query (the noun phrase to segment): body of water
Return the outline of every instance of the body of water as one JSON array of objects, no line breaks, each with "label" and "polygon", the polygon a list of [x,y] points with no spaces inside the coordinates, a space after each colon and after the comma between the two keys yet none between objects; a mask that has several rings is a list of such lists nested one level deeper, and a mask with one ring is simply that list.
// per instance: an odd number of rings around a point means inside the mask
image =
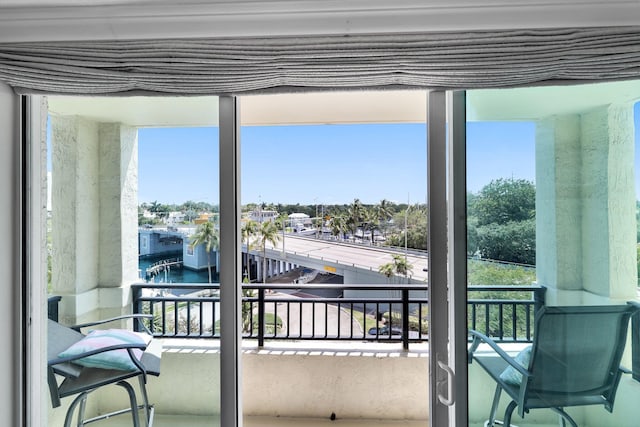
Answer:
[{"label": "body of water", "polygon": [[[169,271],[161,272],[152,279],[149,280],[154,283],[208,283],[208,274],[206,270],[196,271],[185,268],[180,269],[174,268]],[[139,271],[141,277],[144,281],[146,269],[151,265],[159,261],[166,259],[175,258],[182,253],[174,255],[168,254],[160,256],[139,258]],[[214,283],[218,282],[218,274],[214,273],[212,280]]]}]

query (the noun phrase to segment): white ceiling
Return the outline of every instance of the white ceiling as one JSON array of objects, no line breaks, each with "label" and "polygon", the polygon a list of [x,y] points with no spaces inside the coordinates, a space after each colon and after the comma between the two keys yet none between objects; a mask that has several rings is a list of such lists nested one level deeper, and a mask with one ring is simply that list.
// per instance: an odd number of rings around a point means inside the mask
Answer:
[{"label": "white ceiling", "polygon": [[[240,98],[240,110],[241,124],[245,126],[260,125],[378,123],[426,123],[426,91],[382,91],[376,92],[358,91],[244,96]],[[577,113],[613,103],[632,103],[640,99],[640,80],[570,86],[555,86],[509,89],[474,90],[467,92],[467,121],[488,121],[533,120],[547,116]],[[83,116],[100,122],[119,122],[138,127],[218,126],[218,102],[216,97],[68,97],[54,96],[49,98],[50,114]]]},{"label": "white ceiling", "polygon": [[[424,122],[426,118],[426,91],[392,91],[374,92],[358,91],[356,92],[334,92],[278,95],[246,96],[240,98],[241,124],[246,126],[257,125],[366,123]],[[48,101],[50,113],[56,115],[76,115],[102,122],[121,122],[135,127],[164,126],[217,126],[218,116],[218,103],[216,97],[87,97],[51,96]]]},{"label": "white ceiling", "polygon": [[467,120],[471,121],[520,120],[532,120],[553,115],[573,114],[590,110],[600,106],[616,103],[632,103],[640,99],[640,80],[567,86],[549,86],[508,89],[475,90],[467,92]]}]

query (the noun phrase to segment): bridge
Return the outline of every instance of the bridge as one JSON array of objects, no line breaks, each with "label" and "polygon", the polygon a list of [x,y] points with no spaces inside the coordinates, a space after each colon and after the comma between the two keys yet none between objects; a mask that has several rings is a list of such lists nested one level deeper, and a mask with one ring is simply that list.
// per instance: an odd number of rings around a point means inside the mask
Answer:
[{"label": "bridge", "polygon": [[[391,280],[396,283],[404,283],[408,281],[403,277],[389,279],[378,271],[381,265],[393,262],[393,254],[405,256],[412,269],[409,274],[408,283],[413,284],[426,284],[428,276],[427,269],[428,258],[426,251],[406,250],[399,248],[382,247],[311,238],[287,234],[274,246],[267,242],[266,248],[267,268],[267,276],[270,277],[285,273],[295,267],[304,267],[343,276],[344,283],[357,284],[367,284],[387,283]],[[261,248],[252,248],[249,252],[253,257],[257,264],[258,279],[261,280],[263,256]],[[244,246],[242,252],[247,252]]]},{"label": "bridge", "polygon": [[[280,240],[275,246],[268,243],[266,248],[267,270],[267,277],[274,277],[288,272],[299,267],[303,267],[342,276],[346,284],[383,284],[394,283],[427,284],[427,255],[426,251],[378,246],[345,242],[329,239],[319,239],[294,233],[280,235]],[[406,257],[407,261],[412,267],[408,278],[398,277],[389,279],[378,271],[381,265],[393,262],[394,253]],[[178,228],[167,229],[155,228],[148,229],[140,228],[140,235],[153,234],[158,242],[168,239],[184,238],[194,230]],[[249,253],[258,275],[252,275],[252,279],[262,280],[262,272],[263,254],[261,248],[251,246]],[[150,241],[142,255],[148,255],[157,250],[172,248],[184,251],[184,246],[181,242],[174,246],[154,245]],[[156,274],[164,268],[162,260],[151,274]],[[247,253],[247,249],[243,241],[243,252]]]}]

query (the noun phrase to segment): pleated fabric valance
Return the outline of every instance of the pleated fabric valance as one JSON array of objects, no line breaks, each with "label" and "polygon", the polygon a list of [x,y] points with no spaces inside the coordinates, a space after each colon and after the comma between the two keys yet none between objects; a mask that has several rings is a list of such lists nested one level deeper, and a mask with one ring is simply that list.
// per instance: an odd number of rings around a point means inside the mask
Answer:
[{"label": "pleated fabric valance", "polygon": [[216,39],[174,39],[134,41],[109,41],[0,44],[0,79],[21,92],[44,92],[54,94],[112,94],[136,92],[175,94],[240,94],[276,91],[344,89],[377,89],[404,87],[467,89],[516,86],[556,80],[595,81],[640,78],[640,27],[617,27],[613,28],[558,29],[348,36]]}]

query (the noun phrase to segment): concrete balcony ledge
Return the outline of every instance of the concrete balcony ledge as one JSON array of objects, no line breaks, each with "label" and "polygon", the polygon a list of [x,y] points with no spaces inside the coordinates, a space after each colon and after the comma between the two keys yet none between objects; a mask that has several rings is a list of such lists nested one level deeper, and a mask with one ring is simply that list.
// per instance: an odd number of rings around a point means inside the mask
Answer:
[{"label": "concrete balcony ledge", "polygon": [[[427,425],[429,394],[428,344],[413,344],[409,351],[403,351],[401,343],[347,342],[326,341],[270,342],[260,349],[255,340],[244,340],[243,345],[242,370],[243,410],[247,426],[287,425],[285,419],[296,425],[322,426],[331,424],[330,417],[334,412],[343,425],[408,426]],[[217,340],[165,339],[161,376],[149,378],[150,399],[155,405],[159,425],[211,425],[211,420],[219,420],[220,384],[220,346]],[[614,413],[610,414],[601,408],[572,408],[571,413],[587,427],[599,425],[625,425],[623,420],[629,420],[629,411],[636,411],[635,401],[640,393],[640,384],[625,375],[622,380]],[[489,413],[495,383],[474,363],[469,368],[469,413],[471,426],[482,426]],[[94,412],[101,413],[125,405],[124,393],[117,387],[108,387],[96,393]],[[557,416],[549,410],[534,410],[523,420],[516,417],[515,424],[521,426],[557,426]],[[514,355],[527,344],[504,344],[503,349]],[[508,400],[503,399],[498,410],[501,415]],[[479,352],[491,351],[481,345]]]},{"label": "concrete balcony ledge", "polygon": [[[255,340],[247,340],[243,342],[242,374],[244,414],[249,417],[329,418],[332,413],[344,419],[428,420],[428,356],[426,344],[418,344],[409,351],[403,351],[401,343],[305,342],[271,342],[259,349]],[[162,375],[149,379],[148,389],[157,414],[173,415],[218,416],[220,397],[220,349],[218,340],[163,339]],[[123,403],[120,390],[113,388],[105,398],[100,398],[99,411],[104,411]]]},{"label": "concrete balcony ledge", "polygon": [[[264,347],[258,347],[257,339],[245,339],[242,346],[244,354],[283,355],[348,356],[377,357],[428,357],[428,343],[412,343],[409,350],[405,351],[399,342],[388,343],[378,342],[332,341],[268,341]],[[220,341],[207,339],[163,338],[163,353],[202,353],[206,352],[217,353],[220,349]]]}]

